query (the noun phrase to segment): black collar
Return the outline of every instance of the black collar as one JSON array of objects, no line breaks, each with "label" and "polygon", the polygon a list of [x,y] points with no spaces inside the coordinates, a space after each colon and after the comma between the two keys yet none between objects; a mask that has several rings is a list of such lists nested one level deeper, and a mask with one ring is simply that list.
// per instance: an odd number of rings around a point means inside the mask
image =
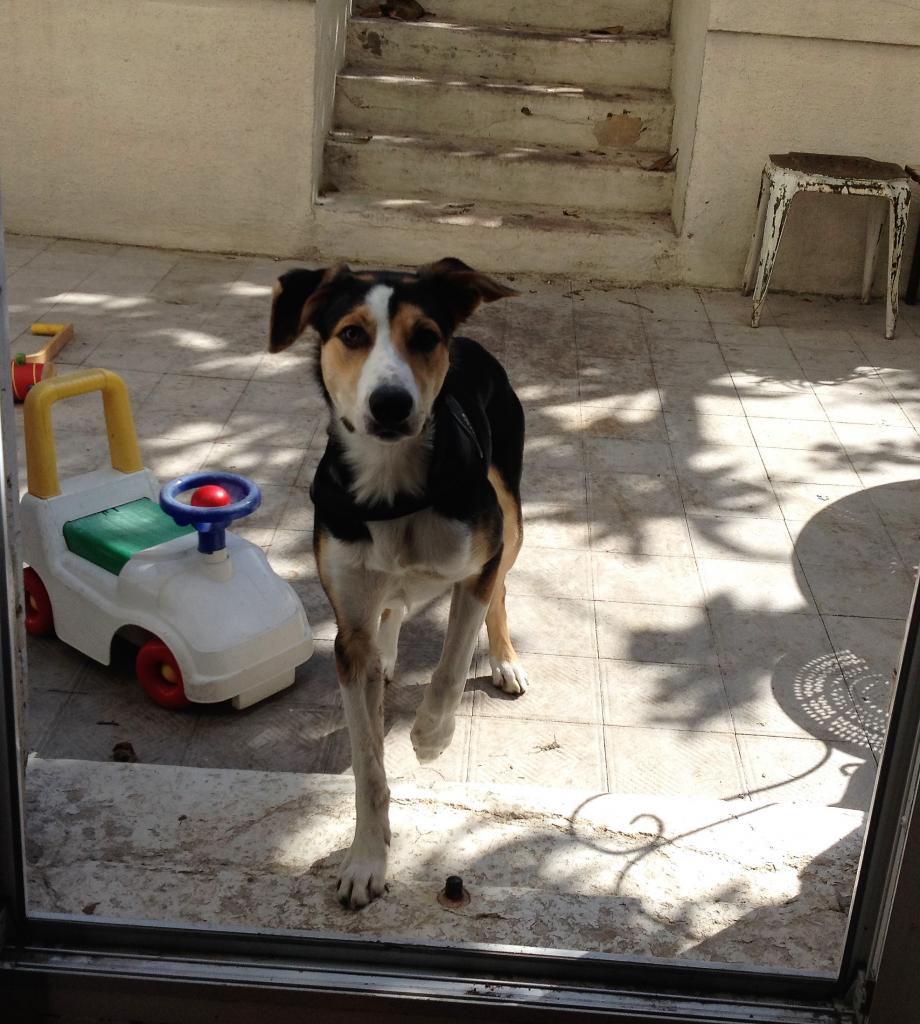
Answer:
[{"label": "black collar", "polygon": [[[437,505],[447,492],[463,485],[464,478],[487,473],[491,450],[488,422],[484,415],[469,414],[455,395],[443,391],[436,402],[433,418],[433,435],[426,486],[422,494],[399,493],[392,502],[358,503],[351,491],[352,477],[340,442],[331,431],[326,450],[318,466],[310,491],[311,500],[324,519],[333,525],[337,522],[370,522],[394,520]],[[474,419],[479,425],[479,431],[474,425]]]}]

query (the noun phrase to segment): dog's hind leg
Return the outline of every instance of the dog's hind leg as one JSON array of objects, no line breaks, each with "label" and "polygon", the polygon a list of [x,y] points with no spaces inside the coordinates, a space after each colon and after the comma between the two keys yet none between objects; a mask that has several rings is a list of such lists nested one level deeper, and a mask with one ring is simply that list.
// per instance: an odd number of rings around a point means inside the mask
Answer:
[{"label": "dog's hind leg", "polygon": [[508,626],[505,598],[506,593],[505,578],[515,561],[523,543],[522,521],[519,504],[505,486],[497,472],[493,469],[488,473],[503,512],[503,549],[486,618],[493,685],[510,694],[522,694],[527,690],[528,680],[524,667],[513,647]]},{"label": "dog's hind leg", "polygon": [[398,652],[398,642],[401,627],[406,614],[405,604],[401,603],[385,608],[381,616],[378,634],[378,647],[380,651],[383,678],[385,683],[392,682],[395,676],[395,670]]},{"label": "dog's hind leg", "polygon": [[489,595],[480,595],[481,576],[454,584],[444,647],[440,659],[416,714],[410,737],[419,761],[424,763],[435,759],[449,746],[455,729],[455,715],[468,677],[478,635],[485,617]]},{"label": "dog's hind leg", "polygon": [[489,654],[493,685],[510,694],[523,694],[528,689],[528,678],[523,664],[519,659],[511,641],[505,604],[505,586],[503,580],[501,586],[496,588],[486,618],[489,646]]}]

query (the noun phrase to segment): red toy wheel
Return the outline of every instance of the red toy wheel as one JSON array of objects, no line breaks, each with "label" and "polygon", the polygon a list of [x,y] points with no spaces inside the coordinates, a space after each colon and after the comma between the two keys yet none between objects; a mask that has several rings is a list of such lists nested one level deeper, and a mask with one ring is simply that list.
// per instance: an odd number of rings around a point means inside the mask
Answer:
[{"label": "red toy wheel", "polygon": [[53,614],[50,599],[46,589],[38,574],[30,566],[24,569],[25,613],[25,624],[27,632],[31,635],[40,636],[50,633],[53,628]]},{"label": "red toy wheel", "polygon": [[144,690],[151,699],[160,706],[171,709],[181,709],[191,704],[185,693],[182,674],[174,655],[162,641],[153,637],[141,647],[136,657],[135,668],[137,676]]}]

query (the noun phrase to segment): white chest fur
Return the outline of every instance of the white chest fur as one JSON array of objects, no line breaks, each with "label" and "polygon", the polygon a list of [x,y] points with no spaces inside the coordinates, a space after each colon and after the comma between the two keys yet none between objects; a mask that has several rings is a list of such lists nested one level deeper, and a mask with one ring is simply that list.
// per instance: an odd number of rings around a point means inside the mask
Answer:
[{"label": "white chest fur", "polygon": [[368,569],[395,575],[420,575],[442,579],[448,583],[464,578],[477,569],[471,563],[472,534],[469,528],[458,521],[445,518],[430,510],[425,510],[415,514],[390,521],[369,523],[368,528],[373,539],[367,550],[366,565]]},{"label": "white chest fur", "polygon": [[[458,521],[443,517],[429,509],[396,520],[367,523],[372,538],[370,542],[344,542],[329,538],[328,563],[338,593],[356,586],[361,589],[370,586],[386,604],[403,604],[409,609],[441,592],[454,583],[477,573],[482,569],[473,550],[473,537],[469,527]],[[373,586],[364,574],[374,577]]]}]

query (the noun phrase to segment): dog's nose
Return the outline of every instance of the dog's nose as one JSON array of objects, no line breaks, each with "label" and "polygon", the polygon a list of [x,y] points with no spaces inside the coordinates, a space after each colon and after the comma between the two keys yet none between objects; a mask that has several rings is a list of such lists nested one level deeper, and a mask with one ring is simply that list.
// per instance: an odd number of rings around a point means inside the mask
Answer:
[{"label": "dog's nose", "polygon": [[377,424],[386,428],[396,428],[404,422],[412,411],[413,399],[410,393],[401,387],[390,385],[385,385],[377,388],[372,392],[369,398],[369,409]]}]

